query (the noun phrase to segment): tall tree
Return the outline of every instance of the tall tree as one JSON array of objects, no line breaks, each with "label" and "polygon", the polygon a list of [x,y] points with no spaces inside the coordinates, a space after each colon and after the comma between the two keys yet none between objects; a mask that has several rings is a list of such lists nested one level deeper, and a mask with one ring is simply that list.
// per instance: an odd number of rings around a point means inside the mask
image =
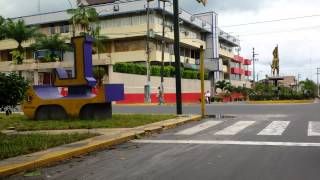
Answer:
[{"label": "tall tree", "polygon": [[70,20],[73,24],[74,32],[75,30],[75,25],[78,24],[80,25],[82,32],[88,34],[90,30],[90,22],[94,22],[98,21],[99,14],[97,12],[95,8],[86,6],[84,5],[80,5],[79,7],[75,9],[70,9],[66,12],[72,16]]},{"label": "tall tree", "polygon": [[5,25],[6,27],[5,23],[5,20],[1,15],[0,18],[0,40],[1,40],[5,38]]},{"label": "tall tree", "polygon": [[[9,19],[6,24],[5,32],[6,38],[15,40],[18,44],[17,51],[21,54],[23,54],[23,50],[22,43],[31,39],[38,36],[41,33],[38,33],[38,28],[36,27],[30,27],[25,24],[24,20],[12,21],[14,20]],[[20,59],[17,59],[19,65],[20,64],[21,64],[23,60],[23,59],[18,58]]]},{"label": "tall tree", "polygon": [[[30,47],[34,50],[48,50],[48,53],[49,61],[55,61],[56,58],[58,58],[56,52],[58,51],[62,53],[63,53],[72,49],[68,44],[66,44],[64,39],[60,38],[60,35],[58,34],[53,34],[55,35],[47,36],[40,36],[36,38],[35,39],[35,43],[33,43]],[[61,61],[61,56],[60,59]]]}]

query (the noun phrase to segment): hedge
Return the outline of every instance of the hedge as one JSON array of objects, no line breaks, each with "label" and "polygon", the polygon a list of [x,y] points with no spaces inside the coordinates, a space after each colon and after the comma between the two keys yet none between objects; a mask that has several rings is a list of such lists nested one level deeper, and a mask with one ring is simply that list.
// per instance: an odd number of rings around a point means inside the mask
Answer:
[{"label": "hedge", "polygon": [[[143,65],[131,63],[116,63],[114,66],[113,70],[114,72],[132,74],[145,75],[147,74],[147,70],[145,66]],[[182,78],[187,79],[200,79],[200,73],[196,70],[187,70],[181,69],[181,72]],[[166,77],[175,77],[175,68],[171,66],[166,66],[164,67],[163,76]],[[161,76],[161,67],[159,66],[151,66],[151,76]],[[208,73],[205,73],[205,80],[208,80]]]}]

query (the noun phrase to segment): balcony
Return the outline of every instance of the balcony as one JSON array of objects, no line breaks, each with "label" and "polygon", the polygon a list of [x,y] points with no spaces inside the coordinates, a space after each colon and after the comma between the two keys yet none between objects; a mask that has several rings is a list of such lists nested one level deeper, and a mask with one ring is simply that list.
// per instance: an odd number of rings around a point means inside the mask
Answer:
[{"label": "balcony", "polygon": [[250,76],[248,77],[252,76],[252,71],[246,70],[245,72],[244,70],[244,75],[246,76]]},{"label": "balcony", "polygon": [[245,73],[245,71],[243,69],[235,67],[232,67],[231,69],[231,73],[234,74],[236,74],[241,75]]},{"label": "balcony", "polygon": [[[12,61],[4,61],[0,62],[0,72],[12,72],[17,71],[42,70],[60,68],[72,68],[74,65],[73,58],[66,58],[64,61],[60,62],[38,62],[34,59],[27,59],[23,61],[23,64],[16,64]],[[93,65],[106,65],[111,64],[111,61],[110,54],[106,53],[104,54],[100,54],[99,58],[97,54],[93,55]]]},{"label": "balcony", "polygon": [[244,59],[244,63],[242,64],[247,65],[251,65],[252,63],[252,61],[248,59]]},{"label": "balcony", "polygon": [[235,62],[243,64],[241,63],[244,63],[244,58],[238,55],[235,55],[232,60]]},{"label": "balcony", "polygon": [[229,58],[234,58],[234,55],[232,51],[228,49],[220,47],[219,51],[219,55]]}]

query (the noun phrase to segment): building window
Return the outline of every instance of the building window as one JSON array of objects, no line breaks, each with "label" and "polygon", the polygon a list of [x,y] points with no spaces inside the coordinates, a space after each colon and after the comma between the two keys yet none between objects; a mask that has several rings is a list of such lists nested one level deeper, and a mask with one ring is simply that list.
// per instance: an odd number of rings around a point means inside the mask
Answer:
[{"label": "building window", "polygon": [[54,26],[50,26],[49,28],[48,26],[48,32],[51,34],[55,34],[56,33],[55,28]]},{"label": "building window", "polygon": [[70,31],[69,25],[64,25],[60,26],[60,33],[69,33]]}]

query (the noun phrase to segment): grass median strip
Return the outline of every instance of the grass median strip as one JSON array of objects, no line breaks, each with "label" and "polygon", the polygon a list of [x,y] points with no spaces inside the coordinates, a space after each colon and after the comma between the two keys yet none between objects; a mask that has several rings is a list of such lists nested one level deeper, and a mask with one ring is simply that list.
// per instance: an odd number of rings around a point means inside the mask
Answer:
[{"label": "grass median strip", "polygon": [[42,134],[15,135],[10,135],[0,134],[0,160],[21,155],[27,154],[43,150],[61,145],[67,144],[78,141],[93,137],[99,134],[87,133],[75,133],[73,134],[60,134],[56,135]]},{"label": "grass median strip", "polygon": [[175,115],[153,115],[131,114],[114,114],[112,119],[104,120],[63,120],[65,121],[59,120],[46,120],[42,121],[28,120],[25,116],[16,114],[10,116],[6,116],[0,113],[0,130],[15,129],[13,130],[21,131],[44,130],[54,130],[77,129],[82,129],[105,128],[131,128],[143,125],[157,122],[169,119],[175,118]]}]

